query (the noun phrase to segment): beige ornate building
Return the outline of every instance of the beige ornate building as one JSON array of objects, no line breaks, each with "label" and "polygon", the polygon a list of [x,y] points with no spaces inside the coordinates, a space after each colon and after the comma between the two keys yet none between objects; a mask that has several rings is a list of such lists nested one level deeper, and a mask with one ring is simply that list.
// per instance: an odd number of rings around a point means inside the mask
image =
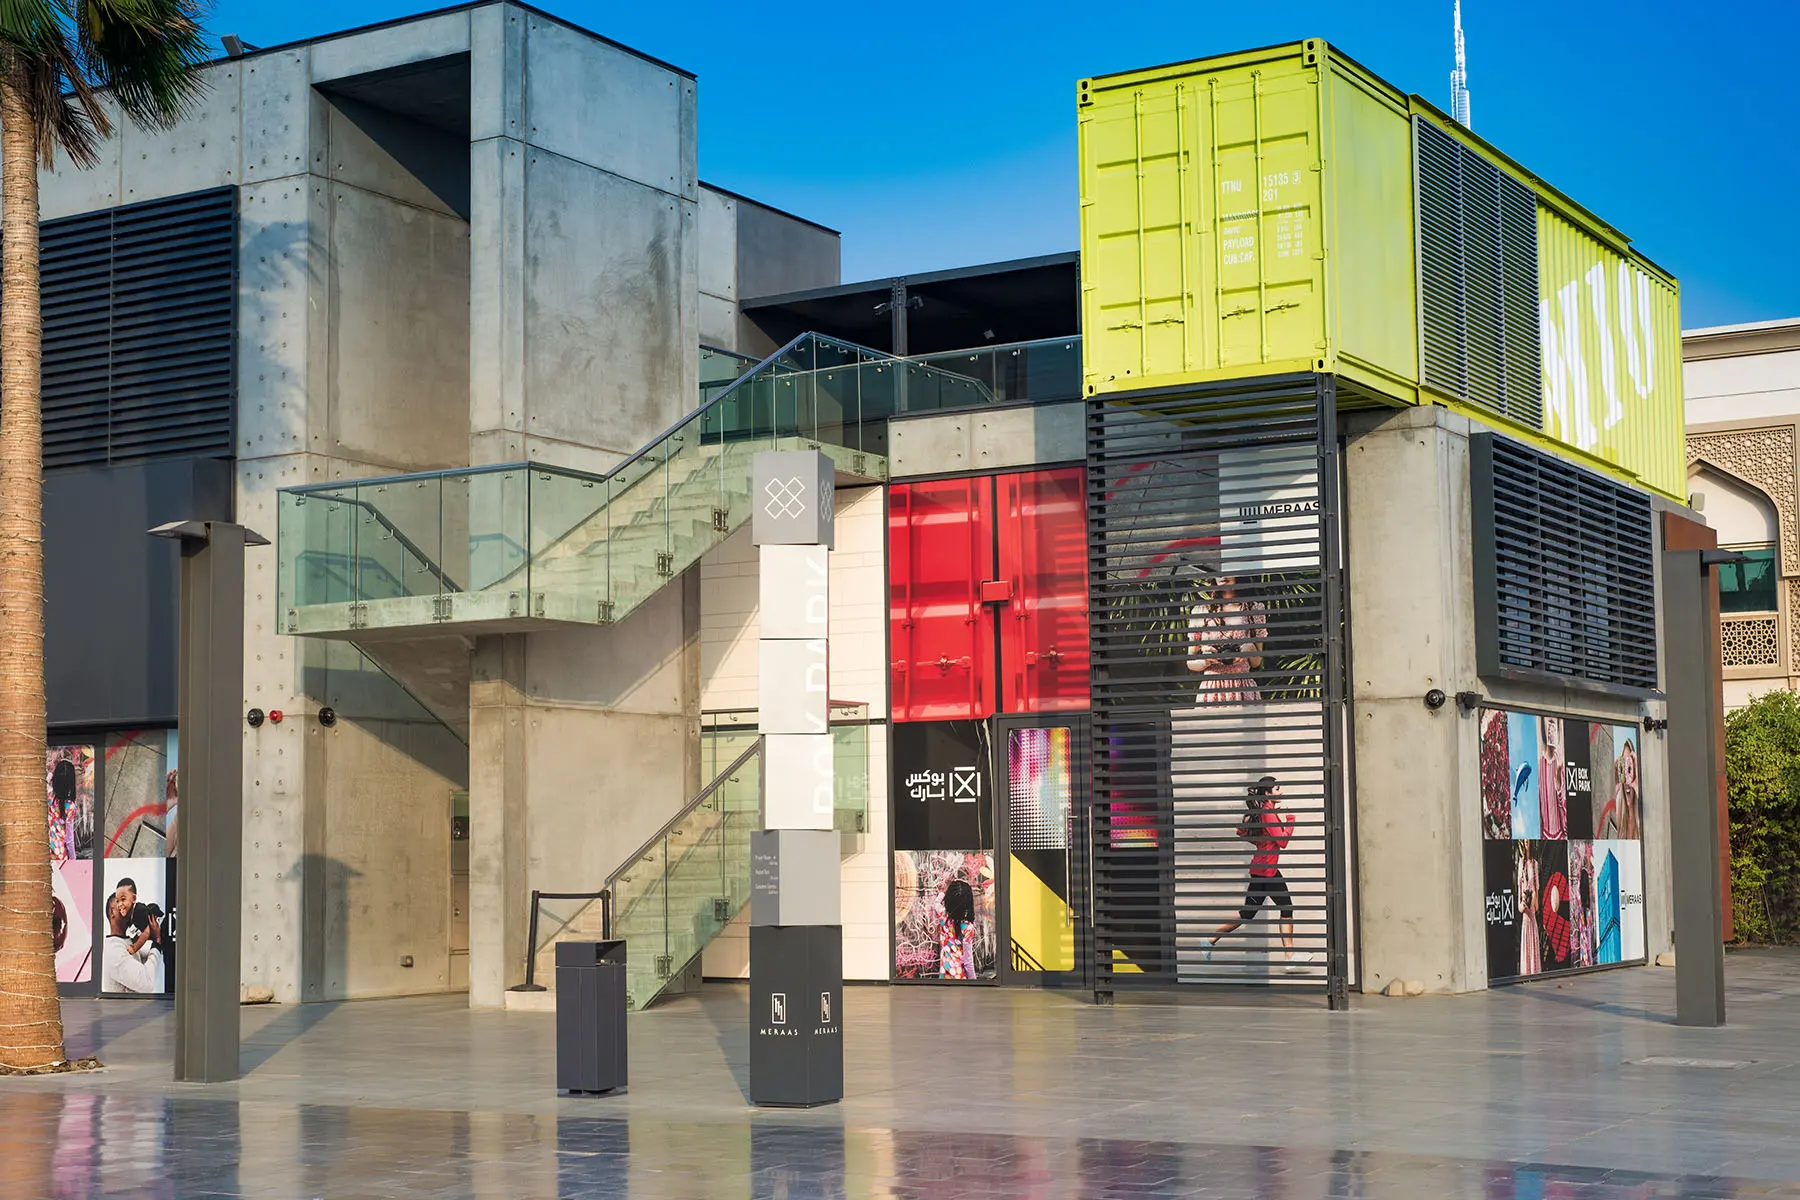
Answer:
[{"label": "beige ornate building", "polygon": [[1731,709],[1774,687],[1800,688],[1800,319],[1692,330],[1683,337],[1689,488],[1693,504],[1719,533],[1720,545],[1745,552],[1749,561],[1721,571],[1721,613],[1726,705]]}]

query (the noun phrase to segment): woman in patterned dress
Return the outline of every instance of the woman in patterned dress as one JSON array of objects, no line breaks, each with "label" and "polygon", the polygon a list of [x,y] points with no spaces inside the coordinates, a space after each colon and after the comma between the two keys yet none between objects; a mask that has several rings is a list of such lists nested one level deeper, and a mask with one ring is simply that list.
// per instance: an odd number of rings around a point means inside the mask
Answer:
[{"label": "woman in patterned dress", "polygon": [[1188,626],[1191,642],[1187,668],[1204,676],[1195,699],[1196,705],[1259,703],[1262,698],[1253,673],[1263,666],[1263,642],[1267,639],[1266,610],[1262,602],[1240,598],[1235,577],[1220,576],[1206,599],[1191,608]]},{"label": "woman in patterned dress", "polygon": [[961,879],[954,879],[946,885],[943,900],[944,915],[940,918],[938,928],[939,956],[939,978],[944,979],[967,980],[976,978],[973,938],[975,915],[974,893],[969,883]]}]

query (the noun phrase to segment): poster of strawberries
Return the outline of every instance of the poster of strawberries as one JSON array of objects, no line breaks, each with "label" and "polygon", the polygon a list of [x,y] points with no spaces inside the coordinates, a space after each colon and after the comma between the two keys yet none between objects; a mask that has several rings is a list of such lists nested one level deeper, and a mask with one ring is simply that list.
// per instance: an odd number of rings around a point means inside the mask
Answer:
[{"label": "poster of strawberries", "polygon": [[1488,708],[1480,711],[1480,817],[1483,836],[1484,914],[1489,983],[1513,982],[1595,967],[1641,963],[1645,958],[1642,828],[1641,731],[1637,726]]}]

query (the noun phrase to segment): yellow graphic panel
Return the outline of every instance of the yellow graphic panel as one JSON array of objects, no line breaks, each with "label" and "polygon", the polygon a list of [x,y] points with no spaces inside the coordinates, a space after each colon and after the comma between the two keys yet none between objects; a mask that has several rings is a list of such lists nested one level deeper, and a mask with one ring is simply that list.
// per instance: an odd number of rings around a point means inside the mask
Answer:
[{"label": "yellow graphic panel", "polygon": [[1016,856],[1009,855],[1009,910],[1015,969],[1051,971],[1072,971],[1075,966],[1074,931],[1071,912],[1061,897]]}]

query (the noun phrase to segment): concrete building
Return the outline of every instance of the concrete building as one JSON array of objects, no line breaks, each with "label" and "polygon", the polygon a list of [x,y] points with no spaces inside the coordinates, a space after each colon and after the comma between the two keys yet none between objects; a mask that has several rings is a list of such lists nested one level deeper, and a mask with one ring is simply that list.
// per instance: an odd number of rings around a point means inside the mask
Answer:
[{"label": "concrete building", "polygon": [[[1504,244],[1564,247],[1497,282],[1456,266],[1464,293],[1513,290],[1498,332],[1442,321],[1414,270],[1357,254],[1398,238],[1433,271],[1432,175],[1414,175],[1407,139],[1525,189],[1521,169],[1393,90],[1357,75],[1388,135],[1340,159],[1400,175],[1346,189],[1384,200],[1419,190],[1422,207],[1379,205],[1385,241],[1344,238],[1317,280],[1287,278],[1320,232],[1278,184],[1248,190],[1279,251],[1242,241],[1135,259],[1118,248],[1163,238],[1094,158],[1083,177],[1138,224],[1086,234],[1082,252],[845,284],[833,230],[699,181],[694,77],[525,6],[496,0],[211,63],[203,107],[171,132],[122,131],[99,169],[44,174],[51,621],[52,806],[94,798],[97,831],[58,870],[59,902],[78,913],[126,878],[170,894],[178,857],[171,557],[140,532],[180,516],[234,517],[277,543],[251,552],[245,618],[244,980],[285,1002],[465,990],[473,1007],[539,1006],[554,942],[611,932],[628,943],[634,1004],[747,970],[748,843],[768,762],[758,739],[760,617],[749,466],[761,449],[821,448],[838,470],[829,670],[847,979],[1115,989],[1225,984],[1344,993],[1415,981],[1436,992],[1650,958],[1670,945],[1670,863],[1657,570],[1662,521],[1681,518],[1672,341],[1674,283],[1592,216],[1551,191],[1509,192]],[[1571,302],[1553,272],[1586,255],[1622,281],[1617,322]],[[1154,264],[1178,260],[1263,273],[1155,291]],[[1302,71],[1345,60],[1310,42],[1276,50]],[[68,946],[69,988],[113,989]],[[1520,288],[1536,272],[1551,325]],[[1176,172],[1166,201],[1202,195]]]},{"label": "concrete building", "polygon": [[1721,636],[1727,707],[1737,707],[1771,688],[1800,686],[1800,453],[1796,450],[1800,408],[1800,319],[1690,330],[1683,337],[1689,479],[1695,505],[1718,532],[1720,544],[1747,554],[1749,561],[1721,573]]}]

